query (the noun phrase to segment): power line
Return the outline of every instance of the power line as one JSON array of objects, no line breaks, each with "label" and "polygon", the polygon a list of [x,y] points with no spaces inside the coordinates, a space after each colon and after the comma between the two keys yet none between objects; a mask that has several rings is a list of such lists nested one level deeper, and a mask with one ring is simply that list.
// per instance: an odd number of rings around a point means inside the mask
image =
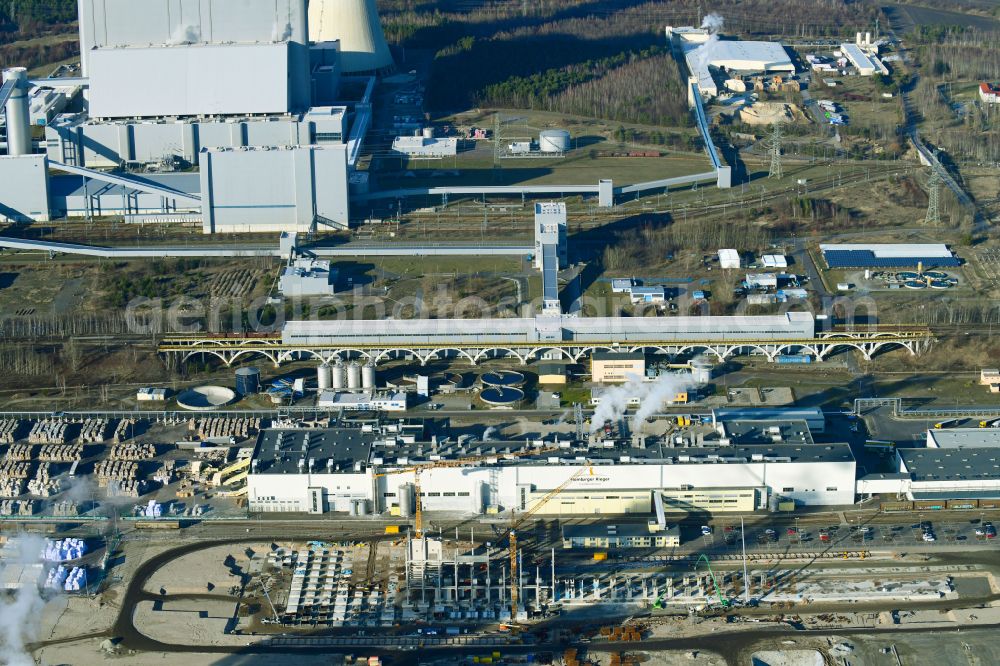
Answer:
[{"label": "power line", "polygon": [[782,133],[780,123],[776,122],[772,126],[772,131],[769,144],[769,148],[771,159],[769,174],[769,178],[777,178],[779,179],[783,177],[783,173],[781,161],[782,141]]},{"label": "power line", "polygon": [[928,206],[925,218],[925,224],[936,226],[940,226],[941,222],[940,213],[940,188],[942,180],[936,169],[932,168],[929,176],[927,185],[928,189]]}]

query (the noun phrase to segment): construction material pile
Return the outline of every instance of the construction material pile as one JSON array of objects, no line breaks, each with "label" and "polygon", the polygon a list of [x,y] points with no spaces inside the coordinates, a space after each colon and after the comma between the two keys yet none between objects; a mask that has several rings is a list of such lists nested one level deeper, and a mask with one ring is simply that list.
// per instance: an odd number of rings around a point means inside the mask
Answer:
[{"label": "construction material pile", "polygon": [[114,445],[111,449],[109,456],[110,460],[125,461],[138,461],[149,460],[155,458],[157,454],[155,445],[151,443],[123,443]]},{"label": "construction material pile", "polygon": [[244,440],[256,435],[260,428],[261,419],[257,418],[236,418],[211,417],[196,420],[192,419],[189,423],[189,430],[193,431],[198,439],[214,439],[230,437],[234,437],[238,440]]},{"label": "construction material pile", "polygon": [[42,445],[37,455],[37,460],[45,462],[72,462],[81,460],[84,448],[82,444],[64,444],[62,445]]},{"label": "construction material pile", "polygon": [[79,437],[79,441],[84,444],[94,444],[103,442],[106,438],[108,423],[108,419],[98,419],[88,418],[83,423]]},{"label": "construction material pile", "polygon": [[164,485],[168,485],[173,481],[175,473],[175,461],[171,460],[168,460],[155,472],[152,478],[155,481]]},{"label": "construction material pile", "polygon": [[64,562],[79,559],[87,552],[86,542],[82,539],[76,538],[68,538],[58,540],[46,539],[45,545],[41,555],[43,560],[49,562]]},{"label": "construction material pile", "polygon": [[16,433],[20,424],[20,421],[11,419],[2,419],[0,422],[0,444],[12,444],[16,439]]},{"label": "construction material pile", "polygon": [[61,483],[58,478],[51,478],[49,472],[50,462],[40,463],[33,479],[28,482],[28,492],[33,495],[43,497],[48,497],[57,494],[61,491]]},{"label": "construction material pile", "polygon": [[133,509],[136,516],[148,518],[161,518],[163,514],[163,505],[154,500],[150,500],[146,506],[138,505]]},{"label": "construction material pile", "polygon": [[69,569],[61,565],[50,570],[48,574],[44,585],[46,589],[68,591],[79,591],[86,587],[86,573],[84,568],[80,567],[73,567]]},{"label": "construction material pile", "polygon": [[66,442],[68,427],[67,422],[61,419],[44,419],[44,420],[36,422],[29,433],[28,442],[32,444],[61,444]]}]

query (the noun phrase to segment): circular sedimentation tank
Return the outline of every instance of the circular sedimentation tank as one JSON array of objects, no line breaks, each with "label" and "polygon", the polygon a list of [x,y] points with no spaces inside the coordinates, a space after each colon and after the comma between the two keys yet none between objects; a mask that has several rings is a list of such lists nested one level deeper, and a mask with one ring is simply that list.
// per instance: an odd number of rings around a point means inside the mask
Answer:
[{"label": "circular sedimentation tank", "polygon": [[508,387],[492,386],[483,390],[479,395],[480,399],[487,405],[501,407],[511,407],[523,401],[525,396],[524,392],[518,388]]},{"label": "circular sedimentation tank", "polygon": [[922,281],[916,280],[910,280],[905,282],[903,286],[909,289],[918,290],[926,288],[926,283]]},{"label": "circular sedimentation tank", "polygon": [[952,285],[948,280],[934,279],[936,280],[931,280],[929,286],[933,289],[949,289]]},{"label": "circular sedimentation tank", "polygon": [[525,382],[525,377],[522,373],[510,370],[497,370],[484,373],[481,378],[483,384],[490,387],[514,387],[523,385]]},{"label": "circular sedimentation tank", "polygon": [[906,281],[912,280],[916,280],[921,276],[915,272],[906,271],[897,273],[897,277],[901,280]]},{"label": "circular sedimentation tank", "polygon": [[177,398],[177,403],[180,408],[192,411],[211,411],[227,405],[236,399],[236,392],[226,387],[207,385],[193,388],[182,393]]},{"label": "circular sedimentation tank", "polygon": [[453,389],[462,389],[468,387],[468,377],[462,373],[450,372],[445,374],[443,382]]},{"label": "circular sedimentation tank", "polygon": [[949,277],[947,273],[940,271],[925,271],[923,274],[924,277],[930,278],[934,280],[945,280]]}]

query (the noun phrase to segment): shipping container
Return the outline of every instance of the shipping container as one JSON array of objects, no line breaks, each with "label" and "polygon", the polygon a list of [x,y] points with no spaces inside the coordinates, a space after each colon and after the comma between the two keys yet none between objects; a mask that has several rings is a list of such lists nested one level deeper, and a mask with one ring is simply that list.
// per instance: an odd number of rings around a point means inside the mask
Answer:
[{"label": "shipping container", "polygon": [[964,499],[960,500],[950,500],[946,501],[947,508],[951,510],[962,510],[975,509],[979,507],[979,501],[971,499]]},{"label": "shipping container", "polygon": [[400,526],[396,525],[390,525],[385,527],[385,534],[400,534]]},{"label": "shipping container", "polygon": [[883,512],[893,512],[910,511],[912,508],[912,502],[906,501],[896,501],[894,502],[882,502],[880,506]]},{"label": "shipping container", "polygon": [[809,364],[813,362],[813,357],[808,355],[778,355],[776,358],[777,363],[782,364]]},{"label": "shipping container", "polygon": [[913,502],[913,510],[943,510],[945,507],[945,500],[918,500]]}]

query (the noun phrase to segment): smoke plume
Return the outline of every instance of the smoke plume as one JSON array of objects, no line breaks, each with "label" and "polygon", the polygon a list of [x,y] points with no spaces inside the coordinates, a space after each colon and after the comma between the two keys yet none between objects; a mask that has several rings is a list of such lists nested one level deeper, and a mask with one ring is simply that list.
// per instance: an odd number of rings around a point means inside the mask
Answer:
[{"label": "smoke plume", "polygon": [[174,45],[187,44],[192,44],[200,41],[201,37],[200,27],[193,25],[179,25],[171,36],[169,43]]},{"label": "smoke plume", "polygon": [[712,12],[705,16],[700,27],[707,30],[713,35],[721,32],[724,22],[724,18],[719,14],[715,12]]},{"label": "smoke plume", "polygon": [[[45,603],[38,586],[29,583],[17,589],[8,595],[0,596],[0,662],[9,666],[34,666],[35,662],[26,649],[26,645],[37,638],[38,622]],[[0,575],[10,566],[36,565],[41,563],[41,555],[45,546],[45,539],[36,535],[23,535],[11,538],[13,546],[7,557],[0,562]]]},{"label": "smoke plume", "polygon": [[591,433],[596,432],[608,421],[617,421],[625,415],[631,400],[638,399],[640,404],[632,420],[632,431],[637,432],[642,430],[645,419],[657,413],[665,403],[672,401],[677,393],[685,391],[694,384],[692,376],[690,372],[681,374],[664,374],[652,382],[646,382],[637,376],[631,376],[625,384],[608,389],[600,394],[600,401],[592,419],[590,429]]},{"label": "smoke plume", "polygon": [[482,441],[486,442],[491,441],[497,438],[499,432],[497,428],[493,426],[489,426],[484,432],[482,436]]}]

